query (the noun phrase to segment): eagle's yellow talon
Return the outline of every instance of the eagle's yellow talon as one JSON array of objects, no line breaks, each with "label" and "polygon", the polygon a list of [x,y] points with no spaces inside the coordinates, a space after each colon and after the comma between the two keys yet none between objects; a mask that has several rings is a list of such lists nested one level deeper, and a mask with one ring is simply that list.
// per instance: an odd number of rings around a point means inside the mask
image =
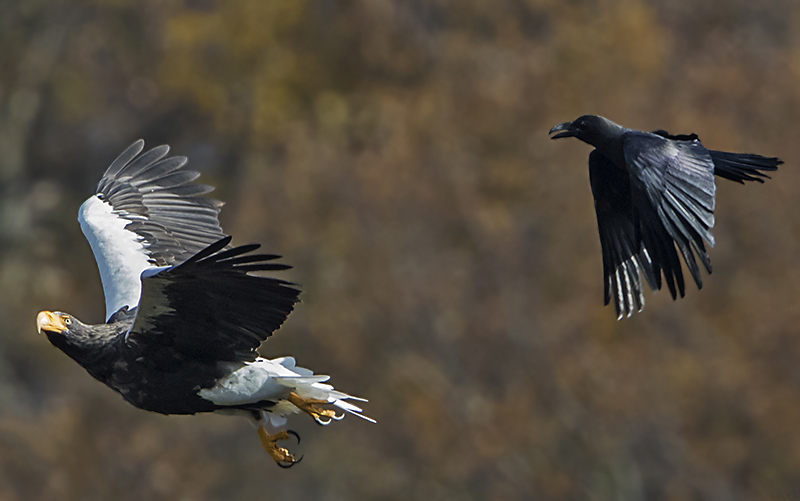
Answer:
[{"label": "eagle's yellow talon", "polygon": [[304,399],[294,392],[291,392],[288,397],[289,402],[296,406],[297,408],[311,416],[316,422],[322,425],[327,425],[333,420],[341,420],[345,415],[337,415],[334,410],[321,408],[320,405],[329,403],[325,400],[313,399]]},{"label": "eagle's yellow talon", "polygon": [[[288,468],[301,461],[303,456],[296,460],[292,454],[287,449],[278,446],[276,441],[289,439],[290,431],[283,430],[270,436],[263,427],[259,426],[257,430],[262,446],[278,465],[283,468]],[[299,444],[299,437],[295,432],[290,432],[298,439]]]}]

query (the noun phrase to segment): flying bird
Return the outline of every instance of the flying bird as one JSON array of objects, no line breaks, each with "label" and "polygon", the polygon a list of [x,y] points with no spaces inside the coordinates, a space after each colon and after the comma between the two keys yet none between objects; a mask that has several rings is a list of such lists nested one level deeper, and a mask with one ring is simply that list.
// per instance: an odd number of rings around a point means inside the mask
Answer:
[{"label": "flying bird", "polygon": [[161,145],[141,154],[145,144],[141,139],[126,149],[107,169],[94,194],[80,207],[78,220],[97,261],[105,296],[106,323],[87,325],[68,313],[43,311],[37,315],[37,330],[45,332],[50,342],[135,407],[164,414],[192,414],[204,412],[245,415],[255,424],[262,446],[280,467],[289,467],[301,461],[277,443],[297,433],[282,429],[288,415],[302,411],[324,425],[344,417],[344,411],[374,422],[347,400],[364,400],[338,391],[325,382],[330,378],[297,366],[293,357],[265,359],[255,351],[261,343],[281,326],[298,301],[299,290],[289,282],[252,273],[284,270],[291,267],[273,262],[281,256],[255,253],[259,244],[230,247],[231,237],[222,232],[217,216],[223,203],[203,196],[214,188],[194,182],[200,173],[181,169],[188,162],[185,157],[166,157],[170,147]]},{"label": "flying bird", "polygon": [[735,182],[756,181],[762,183],[767,171],[774,171],[784,162],[774,157],[707,150],[695,135],[671,135],[665,131],[643,132],[625,128],[603,117],[587,115],[555,126],[550,131],[551,139],[575,137],[596,148],[589,154],[589,173],[598,224],[603,259],[604,301],[606,305],[613,299],[618,319],[643,309],[644,303],[641,275],[655,292],[662,288],[662,274],[673,299],[685,294],[684,278],[676,246],[698,288],[702,288],[702,279],[695,255],[709,274],[713,271],[704,243],[713,247],[715,242],[711,232],[715,222],[715,175]]}]

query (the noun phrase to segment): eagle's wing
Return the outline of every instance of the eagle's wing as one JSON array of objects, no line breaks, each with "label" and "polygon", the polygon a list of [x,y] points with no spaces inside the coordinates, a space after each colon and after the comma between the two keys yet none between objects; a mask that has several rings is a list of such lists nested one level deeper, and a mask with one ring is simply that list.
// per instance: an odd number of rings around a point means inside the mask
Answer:
[{"label": "eagle's wing", "polygon": [[124,306],[132,307],[138,304],[141,290],[140,275],[145,270],[154,267],[179,264],[202,249],[224,237],[217,218],[222,203],[202,196],[212,191],[212,187],[192,182],[200,175],[196,172],[181,170],[188,160],[184,157],[164,158],[170,149],[164,144],[141,154],[145,143],[140,139],[126,149],[109,167],[98,184],[97,192],[81,206],[78,217],[82,230],[90,244],[99,268],[106,301],[106,320]]},{"label": "eagle's wing", "polygon": [[699,289],[703,282],[692,250],[711,274],[711,264],[703,240],[713,246],[715,242],[710,230],[714,225],[715,186],[714,181],[714,164],[708,151],[697,141],[675,141],[653,134],[638,132],[628,132],[623,137],[623,150],[626,164],[631,177],[632,201],[640,220],[640,229],[643,241],[653,261],[654,269],[660,283],[660,270],[663,270],[673,298],[675,294],[673,276],[683,296],[683,278],[674,248],[676,244]]},{"label": "eagle's wing", "polygon": [[275,255],[250,254],[260,246],[255,244],[226,249],[231,237],[226,237],[206,248],[178,265],[147,270],[142,275],[142,295],[133,325],[126,335],[126,343],[137,346],[146,360],[163,370],[173,367],[175,359],[190,359],[206,363],[252,361],[257,357],[255,349],[282,324],[293,308],[300,292],[288,282],[272,278],[250,275],[251,272],[285,270],[291,266],[267,262],[280,257]]},{"label": "eagle's wing", "polygon": [[637,218],[632,204],[629,175],[617,167],[595,149],[589,156],[589,170],[603,258],[604,292],[604,304],[608,304],[613,296],[615,309],[619,319],[643,308],[644,300],[640,272],[644,275],[651,287],[655,288],[655,280],[650,258],[643,246],[637,227]]}]

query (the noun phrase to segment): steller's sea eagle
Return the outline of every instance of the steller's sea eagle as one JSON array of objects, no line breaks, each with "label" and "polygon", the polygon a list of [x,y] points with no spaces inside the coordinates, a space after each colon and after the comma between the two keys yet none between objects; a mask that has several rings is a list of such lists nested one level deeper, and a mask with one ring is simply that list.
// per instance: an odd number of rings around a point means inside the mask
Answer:
[{"label": "steller's sea eagle", "polygon": [[43,311],[37,315],[37,330],[45,332],[50,342],[137,408],[165,414],[190,414],[210,412],[246,415],[255,423],[262,445],[279,466],[288,467],[300,461],[276,443],[298,434],[285,429],[270,435],[266,427],[281,428],[288,415],[302,410],[324,425],[345,416],[321,405],[328,404],[374,423],[346,399],[366,401],[338,391],[324,382],[330,378],[297,366],[293,358],[264,359],[255,351],[284,321],[298,301],[299,292],[290,282],[250,274],[259,271],[279,271],[291,267],[272,262],[281,256],[253,253],[260,245],[230,246],[231,237],[222,233],[217,216],[223,203],[203,196],[214,188],[193,182],[200,173],[180,169],[187,163],[186,157],[166,157],[170,147],[159,146],[141,154],[145,144],[141,139],[126,149],[109,167],[98,184],[97,192],[80,207],[78,220],[98,263],[106,302],[106,324],[86,325],[68,313]]},{"label": "steller's sea eagle", "polygon": [[698,288],[702,288],[702,279],[694,255],[698,257],[709,274],[712,270],[710,259],[705,248],[704,241],[713,247],[714,239],[710,230],[714,227],[715,189],[715,175],[735,182],[754,181],[763,183],[763,178],[770,178],[762,171],[775,171],[783,162],[777,158],[708,150],[701,144],[696,135],[671,135],[665,131],[643,132],[625,128],[603,117],[584,115],[573,121],[557,125],[550,130],[551,139],[575,137],[596,148],[589,155],[589,172],[599,231],[603,261],[605,305],[613,297],[618,319],[643,309],[644,303],[640,273],[654,291],[660,290],[662,272],[673,299],[679,294],[683,298],[685,289],[681,265],[675,246],[679,249],[685,263]]}]

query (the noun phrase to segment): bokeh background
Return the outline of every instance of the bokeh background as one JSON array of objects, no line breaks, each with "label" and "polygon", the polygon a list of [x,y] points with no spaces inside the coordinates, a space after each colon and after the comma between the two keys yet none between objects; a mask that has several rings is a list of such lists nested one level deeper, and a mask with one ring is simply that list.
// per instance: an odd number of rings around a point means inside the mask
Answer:
[{"label": "bokeh background", "polygon": [[[800,499],[800,357],[798,164],[800,160],[800,4],[790,0],[277,0],[0,1],[0,500],[424,499],[429,500],[705,500]],[[371,400],[365,407],[378,426],[351,417],[324,429],[300,415],[290,425],[302,435],[303,464],[285,472],[272,464],[247,421],[223,416],[164,416],[136,410],[35,333],[34,315],[43,308],[67,311],[88,322],[103,321],[103,299],[94,260],[75,219],[78,207],[119,152],[140,136],[151,146],[169,142],[227,204],[219,217],[236,244],[258,242],[296,268],[280,275],[303,285],[303,302],[260,351],[266,356],[295,355],[301,364],[332,375],[336,387]],[[713,273],[700,293],[690,285],[684,301],[648,293],[645,312],[617,323],[612,307],[602,307],[601,255],[587,172],[589,147],[575,140],[549,141],[548,128],[586,113],[601,114],[632,128],[698,134],[709,148],[781,156],[787,164],[764,185],[718,182]]]}]

